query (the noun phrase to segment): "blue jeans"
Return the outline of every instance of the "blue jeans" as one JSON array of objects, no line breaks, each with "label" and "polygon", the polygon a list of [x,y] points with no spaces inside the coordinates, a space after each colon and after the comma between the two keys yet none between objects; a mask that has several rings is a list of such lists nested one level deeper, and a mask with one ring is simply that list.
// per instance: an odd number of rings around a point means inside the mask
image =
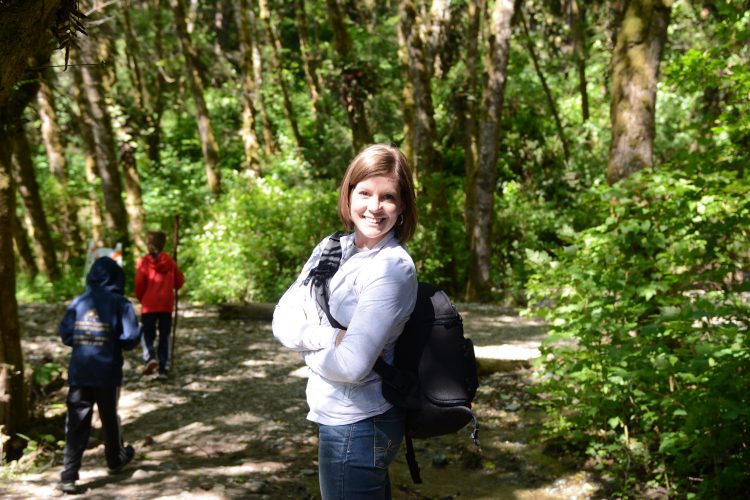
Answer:
[{"label": "blue jeans", "polygon": [[382,414],[352,424],[335,426],[319,425],[319,477],[322,500],[391,499],[391,487],[387,468],[398,452],[404,433],[404,414],[395,407]]},{"label": "blue jeans", "polygon": [[170,366],[171,348],[170,342],[172,318],[171,312],[155,312],[153,313],[144,313],[141,318],[142,328],[141,326],[142,336],[143,358],[144,362],[157,358],[154,346],[155,337],[158,323],[158,352],[159,372],[161,373],[169,370]]}]

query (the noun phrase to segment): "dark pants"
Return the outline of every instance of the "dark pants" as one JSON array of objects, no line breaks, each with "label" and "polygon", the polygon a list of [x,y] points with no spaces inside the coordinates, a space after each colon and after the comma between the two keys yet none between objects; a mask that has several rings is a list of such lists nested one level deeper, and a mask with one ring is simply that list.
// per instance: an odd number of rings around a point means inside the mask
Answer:
[{"label": "dark pants", "polygon": [[64,452],[64,464],[61,476],[61,481],[73,481],[78,479],[83,455],[88,443],[92,422],[93,406],[96,402],[104,433],[105,456],[108,467],[117,467],[121,461],[122,439],[119,418],[117,412],[120,387],[92,387],[70,386],[67,397],[66,440]]},{"label": "dark pants", "polygon": [[172,316],[171,312],[156,312],[152,313],[144,313],[141,318],[142,330],[143,361],[146,362],[157,357],[154,347],[154,342],[156,337],[157,325],[159,334],[158,345],[158,350],[159,372],[165,372],[169,370],[171,353],[170,338],[172,320]]}]

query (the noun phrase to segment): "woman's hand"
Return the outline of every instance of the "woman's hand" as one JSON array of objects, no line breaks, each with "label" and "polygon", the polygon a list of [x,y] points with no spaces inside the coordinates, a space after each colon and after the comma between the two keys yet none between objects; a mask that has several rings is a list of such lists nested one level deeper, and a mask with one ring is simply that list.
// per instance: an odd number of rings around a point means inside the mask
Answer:
[{"label": "woman's hand", "polygon": [[346,333],[346,330],[340,329],[338,332],[335,342],[335,347],[339,346],[343,339]]}]

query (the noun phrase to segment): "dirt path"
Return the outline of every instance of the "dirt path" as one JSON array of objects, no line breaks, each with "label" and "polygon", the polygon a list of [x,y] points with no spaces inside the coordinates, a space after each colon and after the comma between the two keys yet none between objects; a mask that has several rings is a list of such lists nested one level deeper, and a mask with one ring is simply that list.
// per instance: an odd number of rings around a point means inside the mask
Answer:
[{"label": "dirt path", "polygon": [[[305,419],[304,379],[296,374],[302,364],[297,356],[280,348],[272,336],[268,321],[221,320],[215,308],[194,307],[185,309],[179,323],[174,372],[167,382],[140,376],[139,352],[128,353],[120,407],[125,439],[136,447],[136,461],[119,476],[107,476],[103,460],[103,447],[95,430],[86,454],[79,484],[85,489],[84,498],[170,499],[189,498],[215,499],[236,498],[317,498],[316,427]],[[541,499],[593,498],[598,488],[595,482],[558,458],[546,455],[528,440],[543,418],[527,391],[530,371],[524,368],[482,375],[475,410],[481,424],[482,453],[476,452],[465,430],[457,435],[416,443],[424,484],[412,484],[402,453],[391,468],[394,498]],[[541,325],[493,307],[460,305],[468,334],[478,346],[501,345],[533,349],[544,334]],[[29,366],[53,359],[66,365],[68,352],[55,335],[56,324],[62,316],[63,307],[34,305],[21,307],[25,351]],[[59,452],[53,462],[37,473],[20,476],[0,487],[0,497],[17,499],[55,497],[61,459]],[[50,402],[64,402],[64,389],[55,393]],[[64,408],[47,407],[47,415],[62,415]]]}]

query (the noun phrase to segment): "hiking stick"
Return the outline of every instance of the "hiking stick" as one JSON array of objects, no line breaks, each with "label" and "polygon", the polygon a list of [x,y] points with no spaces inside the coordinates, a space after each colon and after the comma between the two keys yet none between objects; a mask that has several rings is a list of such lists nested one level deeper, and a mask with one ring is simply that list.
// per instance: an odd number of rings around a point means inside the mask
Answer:
[{"label": "hiking stick", "polygon": [[[175,346],[177,325],[179,306],[179,290],[174,287],[174,303],[172,327],[172,332],[170,341],[171,345],[170,346],[171,368],[174,369],[175,365],[175,352],[174,350]],[[176,265],[178,261],[179,231],[179,215],[176,215],[174,219],[173,250],[173,258]]]}]

